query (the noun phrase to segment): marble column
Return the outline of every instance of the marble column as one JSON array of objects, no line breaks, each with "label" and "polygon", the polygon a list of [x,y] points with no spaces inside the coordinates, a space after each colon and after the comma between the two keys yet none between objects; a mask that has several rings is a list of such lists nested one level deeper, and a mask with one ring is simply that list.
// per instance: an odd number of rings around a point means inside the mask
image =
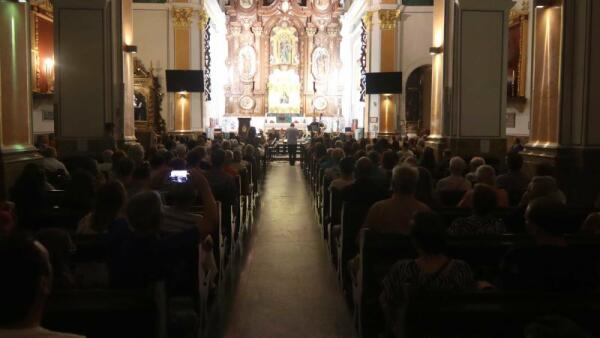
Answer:
[{"label": "marble column", "polygon": [[439,150],[449,147],[456,153],[467,157],[477,155],[497,157],[501,159],[506,150],[505,127],[505,118],[507,93],[507,37],[509,9],[515,4],[510,0],[489,0],[485,1],[473,0],[435,0],[434,7],[432,97],[431,132],[430,145]]},{"label": "marble column", "polygon": [[41,158],[32,145],[31,114],[30,37],[29,30],[29,9],[27,4],[5,1],[0,3],[0,142],[0,198],[6,198],[9,190],[25,165],[34,162],[38,162]]},{"label": "marble column", "polygon": [[571,202],[584,205],[591,204],[600,190],[600,101],[600,97],[596,94],[600,89],[600,6],[596,0],[571,0],[567,1],[556,1],[545,8],[532,2],[533,38],[533,59],[531,105],[531,136],[524,155],[529,168],[540,162],[548,162],[555,165],[559,183]]}]

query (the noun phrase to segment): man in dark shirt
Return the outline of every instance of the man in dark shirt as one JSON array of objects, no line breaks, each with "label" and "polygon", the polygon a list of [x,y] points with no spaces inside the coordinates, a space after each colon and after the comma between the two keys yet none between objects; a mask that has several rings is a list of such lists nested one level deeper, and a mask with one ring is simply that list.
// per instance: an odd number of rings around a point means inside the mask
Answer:
[{"label": "man in dark shirt", "polygon": [[507,254],[501,267],[499,287],[503,289],[522,290],[545,292],[588,292],[596,289],[598,280],[595,270],[595,257],[590,257],[590,253],[581,248],[570,247],[563,235],[563,230],[560,226],[560,221],[566,211],[565,205],[551,197],[542,197],[530,203],[525,214],[527,230],[534,240],[535,245],[531,247],[516,248]]},{"label": "man in dark shirt", "polygon": [[374,169],[373,162],[366,157],[361,157],[356,163],[355,182],[342,190],[342,200],[345,202],[362,203],[370,205],[378,201],[388,198],[390,194],[379,185],[372,177]]},{"label": "man in dark shirt", "polygon": [[522,156],[518,153],[512,152],[507,154],[506,158],[508,169],[508,173],[498,176],[497,183],[498,188],[504,189],[508,192],[511,205],[518,205],[523,194],[527,189],[530,179],[527,175],[522,172],[523,160]]}]

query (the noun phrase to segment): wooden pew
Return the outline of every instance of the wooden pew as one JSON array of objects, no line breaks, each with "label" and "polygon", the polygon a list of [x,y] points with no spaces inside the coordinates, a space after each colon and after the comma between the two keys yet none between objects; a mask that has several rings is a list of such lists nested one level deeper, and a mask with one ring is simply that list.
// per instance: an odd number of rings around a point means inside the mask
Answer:
[{"label": "wooden pew", "polygon": [[122,337],[149,337],[161,338],[167,336],[166,323],[166,304],[164,296],[164,287],[161,283],[148,289],[140,290],[78,290],[55,292],[49,298],[42,325],[48,329],[84,335],[89,338]]},{"label": "wooden pew", "polygon": [[342,207],[341,224],[341,231],[339,236],[336,241],[337,271],[340,284],[345,291],[351,291],[350,277],[347,265],[349,260],[359,253],[359,249],[356,242],[358,233],[363,224],[371,204],[347,202],[344,202]]},{"label": "wooden pew", "polygon": [[[381,292],[381,283],[395,262],[402,259],[408,259],[417,257],[409,236],[383,234],[379,234],[366,229],[361,237],[360,248],[360,268],[356,277],[353,294],[354,298],[354,314],[361,337],[376,337],[383,324],[378,299]],[[500,262],[509,250],[513,248],[530,246],[534,244],[530,237],[525,235],[499,235],[501,236],[456,237],[448,239],[447,250],[448,256],[466,261],[471,266],[476,279],[495,281],[499,270]],[[568,236],[567,239],[570,245],[582,250],[590,250],[590,257],[600,263],[600,237],[574,236]]]},{"label": "wooden pew", "polygon": [[559,316],[568,318],[594,336],[600,335],[600,326],[598,320],[600,313],[600,294],[551,294],[521,293],[494,291],[492,292],[472,292],[464,294],[451,294],[409,295],[404,314],[401,318],[400,325],[402,329],[401,336],[414,338],[433,337],[524,337],[524,328],[536,319],[545,316]]}]

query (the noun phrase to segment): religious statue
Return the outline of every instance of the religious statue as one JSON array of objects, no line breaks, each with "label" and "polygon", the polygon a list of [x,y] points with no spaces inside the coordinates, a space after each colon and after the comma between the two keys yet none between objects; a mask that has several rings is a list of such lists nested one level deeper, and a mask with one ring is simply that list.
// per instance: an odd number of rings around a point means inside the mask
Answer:
[{"label": "religious statue", "polygon": [[251,46],[246,46],[241,48],[239,53],[238,60],[238,67],[240,75],[242,79],[248,81],[252,80],[256,72],[256,54],[254,50]]},{"label": "religious statue", "polygon": [[283,105],[288,105],[289,103],[289,98],[288,94],[284,91],[283,91],[280,98],[280,104]]},{"label": "religious statue", "polygon": [[320,80],[326,78],[329,72],[329,55],[327,49],[319,47],[314,50],[312,58],[312,69],[313,75],[316,79]]}]

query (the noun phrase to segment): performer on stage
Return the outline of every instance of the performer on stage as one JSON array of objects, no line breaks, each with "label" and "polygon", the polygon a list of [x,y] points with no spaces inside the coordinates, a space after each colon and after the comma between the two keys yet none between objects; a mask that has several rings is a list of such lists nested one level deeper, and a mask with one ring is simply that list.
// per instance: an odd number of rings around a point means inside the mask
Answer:
[{"label": "performer on stage", "polygon": [[296,158],[297,154],[297,145],[299,133],[298,129],[295,128],[295,124],[291,123],[289,128],[288,128],[286,132],[287,142],[288,154],[289,158],[289,162],[291,166],[295,165]]}]

